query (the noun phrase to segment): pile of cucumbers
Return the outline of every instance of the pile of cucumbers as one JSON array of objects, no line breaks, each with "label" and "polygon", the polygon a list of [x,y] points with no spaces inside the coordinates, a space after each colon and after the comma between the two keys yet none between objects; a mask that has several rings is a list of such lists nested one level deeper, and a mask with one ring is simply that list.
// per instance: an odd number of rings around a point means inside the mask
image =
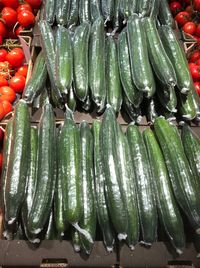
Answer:
[{"label": "pile of cucumbers", "polygon": [[44,102],[43,110],[38,127],[30,123],[28,104],[22,99],[16,105],[13,118],[8,123],[6,127],[4,144],[0,199],[0,208],[4,213],[4,236],[8,239],[26,239],[33,243],[38,243],[45,239],[71,239],[75,251],[82,251],[87,254],[91,253],[96,236],[97,221],[101,231],[103,241],[108,252],[112,251],[116,240],[125,241],[132,251],[137,243],[150,246],[159,238],[157,232],[158,220],[177,253],[181,255],[185,246],[185,238],[184,227],[181,214],[185,214],[189,225],[195,236],[195,241],[199,241],[200,233],[200,201],[199,197],[200,181],[200,141],[191,130],[187,123],[183,125],[180,136],[178,128],[163,117],[156,118],[152,128],[147,128],[141,133],[138,126],[133,123],[129,124],[125,133],[123,127],[117,122],[115,111],[111,105],[107,105],[102,121],[95,119],[91,128],[86,121],[81,122],[79,126],[74,122],[72,110],[66,109],[64,122],[56,127],[52,106],[47,97]]}]

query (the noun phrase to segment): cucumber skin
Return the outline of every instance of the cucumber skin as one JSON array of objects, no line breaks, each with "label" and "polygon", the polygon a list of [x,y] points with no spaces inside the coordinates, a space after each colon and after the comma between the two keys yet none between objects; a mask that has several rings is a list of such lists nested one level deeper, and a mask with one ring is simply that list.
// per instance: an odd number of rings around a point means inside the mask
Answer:
[{"label": "cucumber skin", "polygon": [[174,20],[168,4],[168,1],[166,0],[162,0],[162,4],[161,2],[158,15],[158,18],[162,25],[167,25],[174,29],[175,27],[175,22]]},{"label": "cucumber skin", "polygon": [[160,117],[155,120],[154,126],[155,132],[163,153],[165,161],[168,171],[172,186],[176,199],[180,206],[183,210],[188,218],[192,227],[197,233],[200,232],[200,200],[199,200],[192,173],[182,145],[180,137],[176,129],[176,132],[173,126],[171,126],[169,122],[163,118]]},{"label": "cucumber skin", "polygon": [[142,243],[150,245],[156,240],[157,230],[157,214],[155,201],[155,197],[153,191],[153,183],[150,171],[150,166],[147,153],[143,139],[142,135],[139,131],[139,129],[137,126],[130,124],[127,129],[127,136],[130,149],[131,153],[133,168],[135,172],[136,183],[137,195],[139,214],[143,240]]},{"label": "cucumber skin", "polygon": [[166,232],[169,237],[171,242],[178,252],[180,252],[184,249],[185,245],[185,240],[184,229],[182,219],[174,198],[173,193],[171,188],[169,176],[161,150],[157,142],[154,134],[151,129],[144,129],[143,135],[148,154],[152,173],[154,184],[154,188],[156,193],[157,205],[159,211],[159,215],[162,219],[161,221]]},{"label": "cucumber skin", "polygon": [[22,206],[25,195],[25,191],[27,183],[28,162],[29,154],[30,127],[30,120],[28,108],[27,104],[24,100],[20,100],[17,104],[15,108],[14,116],[13,121],[13,135],[11,143],[11,147],[10,151],[12,152],[12,156],[10,159],[7,169],[8,173],[7,174],[9,179],[6,180],[5,185],[4,193],[5,213],[5,220],[10,224],[14,223],[17,220],[18,214]]},{"label": "cucumber skin", "polygon": [[100,1],[98,0],[90,0],[90,7],[91,21],[94,23],[95,20],[99,18],[98,17],[102,16],[101,15],[101,10]]},{"label": "cucumber skin", "polygon": [[[80,125],[81,152],[82,179],[83,203],[83,214],[80,221],[80,227],[85,230],[89,232],[93,240],[95,240],[96,230],[96,212],[94,198],[94,179],[93,156],[93,137],[89,125],[86,121],[82,121]],[[93,244],[92,244],[80,233],[80,241],[81,247],[87,254],[91,254]]]},{"label": "cucumber skin", "polygon": [[80,24],[85,23],[85,22],[90,23],[91,19],[90,8],[90,0],[79,0],[79,18]]},{"label": "cucumber skin", "polygon": [[114,4],[115,6],[114,0],[100,0],[101,2],[101,9],[103,17],[104,17],[105,23],[109,21],[112,21],[114,16]]},{"label": "cucumber skin", "polygon": [[187,95],[185,94],[181,94],[178,90],[177,95],[177,100],[178,106],[177,104],[178,110],[178,112],[183,120],[187,121],[191,121],[193,119],[197,116],[197,111],[195,105],[195,103],[193,97],[193,93],[190,91]]},{"label": "cucumber skin", "polygon": [[44,9],[44,19],[51,25],[53,25],[55,19],[56,5],[56,1],[58,0],[45,0]]},{"label": "cucumber skin", "polygon": [[79,18],[79,0],[71,0],[71,3],[70,12],[67,24],[69,26],[66,28],[70,28],[70,26],[75,25],[77,25]]},{"label": "cucumber skin", "polygon": [[72,1],[66,0],[57,0],[56,7],[56,21],[58,25],[61,25],[66,26],[67,24],[70,12],[70,2]]},{"label": "cucumber skin", "polygon": [[150,15],[151,7],[151,0],[140,0],[138,1],[137,2],[137,7],[136,5],[137,13],[138,13],[140,17],[148,17]]}]

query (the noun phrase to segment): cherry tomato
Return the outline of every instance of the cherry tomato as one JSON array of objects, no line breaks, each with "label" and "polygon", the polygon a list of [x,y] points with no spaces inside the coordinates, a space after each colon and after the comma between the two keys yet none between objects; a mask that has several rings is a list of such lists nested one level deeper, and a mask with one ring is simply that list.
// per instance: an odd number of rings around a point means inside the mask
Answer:
[{"label": "cherry tomato", "polygon": [[10,81],[10,87],[17,93],[22,93],[24,89],[26,81],[25,77],[21,75],[16,75],[12,77]]},{"label": "cherry tomato", "polygon": [[193,0],[193,2],[194,10],[199,11],[200,11],[200,0]]},{"label": "cherry tomato", "polygon": [[20,26],[16,28],[15,32],[17,36],[21,34],[20,33],[24,30],[24,26],[23,28],[20,24]]},{"label": "cherry tomato", "polygon": [[20,12],[19,11],[17,18],[18,21],[21,26],[25,28],[30,26],[33,25],[34,25],[35,21],[35,17],[33,13],[28,10],[24,10]]},{"label": "cherry tomato", "polygon": [[24,65],[20,67],[17,69],[16,75],[21,75],[25,77],[27,76],[28,70],[28,66],[26,65]]},{"label": "cherry tomato", "polygon": [[4,130],[3,132],[2,128],[0,128],[0,141],[2,141],[4,136]]},{"label": "cherry tomato", "polygon": [[200,59],[198,59],[195,64],[199,66],[200,66]]},{"label": "cherry tomato", "polygon": [[183,28],[182,28],[184,32],[192,35],[195,33],[196,27],[195,23],[191,22],[188,22],[184,24]]},{"label": "cherry tomato", "polygon": [[30,10],[28,11],[32,12],[32,10],[31,6],[27,3],[19,5],[17,9],[17,13],[18,13],[24,10]]},{"label": "cherry tomato", "polygon": [[13,67],[20,67],[18,66],[22,65],[22,63],[25,57],[24,54],[23,50],[20,48],[15,48],[13,49],[7,54],[6,59]]},{"label": "cherry tomato", "polygon": [[1,20],[0,23],[0,35],[4,38],[6,35],[7,31],[5,25]]},{"label": "cherry tomato", "polygon": [[193,63],[197,61],[199,58],[200,60],[200,51],[195,51],[190,55],[189,62],[193,62]]},{"label": "cherry tomato", "polygon": [[7,81],[4,77],[0,76],[0,87],[4,86],[8,86],[9,84],[8,83],[8,79]]},{"label": "cherry tomato", "polygon": [[2,62],[6,60],[7,50],[3,49],[0,49],[0,62]]},{"label": "cherry tomato", "polygon": [[19,0],[1,0],[1,2],[5,5],[3,6],[14,8],[12,9],[16,9],[17,8],[19,4]]},{"label": "cherry tomato", "polygon": [[12,27],[16,24],[17,20],[17,12],[13,9],[9,7],[4,7],[2,10],[2,18],[5,22],[6,26],[11,28]]},{"label": "cherry tomato", "polygon": [[4,100],[6,100],[10,102],[11,103],[15,100],[16,96],[15,92],[11,87],[7,86],[2,86],[4,87],[0,87],[0,102]]},{"label": "cherry tomato", "polygon": [[194,82],[194,85],[195,89],[199,96],[200,96],[200,82]]},{"label": "cherry tomato", "polygon": [[183,9],[182,8],[181,4],[177,1],[172,1],[174,2],[171,2],[169,6],[171,11],[174,16],[179,12]]},{"label": "cherry tomato", "polygon": [[0,120],[2,120],[5,115],[4,108],[3,109],[3,105],[0,101]]},{"label": "cherry tomato", "polygon": [[175,19],[180,27],[184,25],[185,23],[190,21],[190,16],[188,12],[184,11],[181,11],[183,12],[179,12],[176,16]]},{"label": "cherry tomato", "polygon": [[190,5],[186,7],[185,11],[189,13],[190,14],[194,13],[193,12],[193,9],[191,5]]},{"label": "cherry tomato", "polygon": [[0,45],[4,44],[3,43],[3,38],[0,34]]},{"label": "cherry tomato", "polygon": [[30,6],[34,9],[39,9],[42,3],[42,0],[26,0],[27,3],[31,5]]},{"label": "cherry tomato", "polygon": [[189,66],[190,72],[192,76],[194,82],[195,80],[195,82],[198,81],[200,78],[200,67],[199,66],[195,64],[196,65]]},{"label": "cherry tomato", "polygon": [[200,24],[198,24],[195,31],[195,35],[199,37],[200,37]]},{"label": "cherry tomato", "polygon": [[12,105],[9,101],[5,100],[1,102],[3,105],[4,110],[5,114],[5,115],[12,111]]},{"label": "cherry tomato", "polygon": [[8,61],[3,61],[5,62],[0,62],[0,76],[4,77],[5,79],[9,79],[11,72],[11,67]]}]

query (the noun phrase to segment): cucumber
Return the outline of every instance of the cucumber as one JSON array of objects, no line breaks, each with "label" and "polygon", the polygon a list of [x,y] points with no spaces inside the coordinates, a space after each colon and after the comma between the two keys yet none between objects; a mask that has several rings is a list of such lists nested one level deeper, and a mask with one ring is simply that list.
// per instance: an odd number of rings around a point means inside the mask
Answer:
[{"label": "cucumber", "polygon": [[89,45],[89,85],[91,92],[92,98],[97,107],[97,112],[102,112],[105,106],[106,96],[105,74],[105,39],[104,24],[103,19],[102,17],[98,17],[94,22],[91,28],[90,38]]},{"label": "cucumber", "polygon": [[119,36],[118,43],[118,57],[119,67],[120,77],[123,88],[124,91],[128,99],[134,106],[135,107],[139,107],[142,101],[143,97],[143,96],[142,92],[138,90],[134,84],[132,79],[131,72],[130,58],[128,45],[127,30],[123,30],[120,34]]},{"label": "cucumber", "polygon": [[97,20],[101,15],[101,5],[99,0],[90,0],[90,7],[91,21],[93,22]]},{"label": "cucumber", "polygon": [[114,4],[115,6],[114,0],[100,0],[101,6],[102,15],[103,15],[105,21],[105,25],[108,22],[112,21],[114,16]]},{"label": "cucumber", "polygon": [[137,2],[137,6],[136,8],[137,10],[138,15],[139,13],[139,17],[148,17],[150,14],[152,2],[152,0],[140,0],[138,1]]},{"label": "cucumber", "polygon": [[68,30],[62,26],[58,26],[57,32],[56,32],[55,57],[55,76],[59,90],[64,99],[66,99],[66,96],[72,84],[73,74],[73,55],[71,39],[70,35]]},{"label": "cucumber", "polygon": [[32,103],[36,97],[40,95],[44,88],[46,82],[47,76],[47,68],[45,62],[44,54],[42,50],[41,50],[36,59],[31,77],[28,81],[25,87],[23,94],[23,99],[28,103]]},{"label": "cucumber", "polygon": [[133,13],[136,13],[136,7],[137,1],[135,0],[122,0],[124,1],[120,1],[119,6],[119,13],[120,17],[123,21],[123,24],[125,24],[128,19],[132,14],[133,16]]},{"label": "cucumber", "polygon": [[113,25],[114,29],[113,33],[114,33],[119,29],[120,25],[120,15],[119,10],[120,4],[120,0],[114,0],[115,4],[114,5],[114,10]]},{"label": "cucumber", "polygon": [[193,83],[188,66],[188,65],[185,54],[183,52],[178,40],[171,27],[167,26],[162,26],[160,27],[159,28],[159,33],[164,47],[173,65],[174,69],[176,73],[177,81],[177,86],[181,93],[185,93],[185,94],[189,92]]},{"label": "cucumber", "polygon": [[90,23],[91,19],[90,8],[90,2],[92,1],[88,0],[79,0],[79,18],[80,24],[85,23],[85,22]]},{"label": "cucumber", "polygon": [[172,191],[169,177],[168,173],[162,152],[156,139],[154,134],[150,128],[144,130],[143,135],[148,155],[152,173],[154,183],[155,187],[154,187],[156,194],[157,205],[161,222],[172,244],[176,248],[177,253],[181,254],[185,246],[185,241],[184,228],[181,216],[175,201],[174,196]]},{"label": "cucumber", "polygon": [[133,169],[130,151],[128,142],[127,138],[123,132],[121,127],[118,123],[117,128],[117,139],[118,143],[117,150],[117,154],[119,166],[121,181],[121,187],[124,193],[124,197],[126,205],[127,213],[128,228],[127,235],[127,242],[129,247],[133,250],[139,239],[139,219],[137,203],[136,192],[136,186],[135,177]]},{"label": "cucumber", "polygon": [[197,180],[197,186],[199,190],[200,188],[200,141],[199,139],[192,130],[187,124],[184,124],[182,128],[181,134],[181,138],[185,153],[185,155],[186,155],[193,173]]},{"label": "cucumber", "polygon": [[[93,241],[95,240],[96,230],[96,212],[94,198],[94,186],[93,151],[93,137],[89,125],[85,120],[80,125],[81,155],[82,182],[83,201],[83,214],[80,221],[80,227],[85,230],[89,233]],[[92,250],[93,243],[92,243],[84,236],[80,233],[80,243],[82,248],[86,254],[90,254]]]},{"label": "cucumber", "polygon": [[138,124],[139,124],[142,118],[141,111],[141,107],[139,107],[135,108],[135,107],[128,99],[124,93],[123,98],[123,107],[126,113],[131,120],[132,121]]},{"label": "cucumber", "polygon": [[78,231],[74,228],[71,230],[71,238],[73,247],[75,252],[79,252],[81,251],[80,238]]},{"label": "cucumber", "polygon": [[58,25],[61,25],[66,26],[67,24],[70,12],[70,7],[71,1],[67,0],[57,0],[56,5],[56,21]]},{"label": "cucumber", "polygon": [[193,98],[193,94],[194,93],[190,92],[186,95],[187,94],[182,94],[179,92],[177,92],[177,98],[178,108],[178,112],[183,120],[190,121],[196,117],[197,113],[195,103]]},{"label": "cucumber", "polygon": [[92,103],[91,102],[90,95],[87,95],[86,99],[85,100],[82,104],[82,108],[87,112],[89,112],[91,108]]},{"label": "cucumber", "polygon": [[158,117],[157,106],[156,99],[154,98],[150,98],[152,99],[148,99],[147,102],[147,120],[150,122],[154,122],[157,117]]},{"label": "cucumber", "polygon": [[26,187],[27,183],[27,179],[29,151],[30,131],[30,120],[28,108],[27,103],[23,100],[19,100],[15,108],[13,120],[12,140],[11,143],[10,152],[12,152],[12,156],[9,160],[7,168],[7,178],[5,182],[4,194],[5,214],[5,219],[8,223],[9,226],[16,222],[18,216],[24,200]]},{"label": "cucumber", "polygon": [[44,240],[55,240],[57,237],[55,225],[54,220],[54,215],[52,210],[51,212],[47,223],[47,227],[46,227]]},{"label": "cucumber", "polygon": [[71,0],[70,13],[69,15],[67,24],[68,28],[72,28],[71,27],[76,25],[78,24],[79,16],[79,0]]},{"label": "cucumber", "polygon": [[155,120],[154,126],[155,132],[163,153],[171,182],[176,199],[182,209],[186,215],[193,229],[198,233],[200,233],[200,202],[192,173],[182,145],[180,137],[168,121],[161,117],[160,117]]},{"label": "cucumber", "polygon": [[54,173],[54,166],[55,144],[55,127],[53,111],[51,105],[47,99],[43,109],[38,130],[39,131],[38,150],[37,180],[36,186],[31,208],[28,217],[27,225],[29,231],[33,234],[37,234],[41,232],[50,214],[54,194],[55,184],[56,179]]},{"label": "cucumber", "polygon": [[120,78],[118,61],[117,54],[117,46],[115,41],[113,37],[109,36],[106,40],[106,71],[107,73],[106,77],[107,97],[107,103],[111,105],[117,114],[119,112],[121,107],[122,101],[122,91]]},{"label": "cucumber", "polygon": [[94,162],[95,184],[96,208],[98,219],[98,220],[103,236],[103,241],[106,248],[108,252],[112,252],[115,239],[114,238],[114,233],[112,228],[107,206],[105,192],[105,172],[104,174],[102,159],[100,143],[100,136],[101,122],[97,120],[94,120],[92,126],[92,130],[94,142],[94,152],[93,150],[94,158]]},{"label": "cucumber", "polygon": [[73,40],[73,49],[74,69],[74,74],[75,92],[77,97],[82,101],[86,99],[88,92],[88,46],[89,40],[90,26],[88,23],[84,23],[82,24],[76,28]]},{"label": "cucumber", "polygon": [[167,0],[161,0],[160,6],[159,9],[158,18],[161,24],[163,25],[167,25],[171,27],[171,28],[175,28],[175,22],[170,9],[169,6],[169,5]]},{"label": "cucumber", "polygon": [[73,84],[69,90],[67,98],[67,104],[70,110],[72,110],[74,112],[76,109],[77,104],[76,103],[76,99],[74,91],[74,87]]},{"label": "cucumber", "polygon": [[135,173],[137,194],[138,206],[139,213],[140,223],[142,234],[142,239],[141,243],[145,245],[150,245],[156,240],[157,230],[157,214],[156,210],[155,197],[153,191],[153,181],[151,175],[150,169],[150,165],[147,153],[142,135],[140,132],[138,127],[130,123],[127,129],[127,136],[131,154],[133,168]]},{"label": "cucumber", "polygon": [[152,4],[151,3],[151,8],[150,15],[148,15],[154,19],[157,19],[159,12],[161,1],[162,0],[151,0]]},{"label": "cucumber", "polygon": [[117,232],[119,240],[126,239],[128,226],[127,221],[127,212],[125,204],[124,198],[120,184],[120,178],[119,165],[117,157],[117,126],[114,109],[112,107],[108,106],[103,116],[101,128],[100,133],[100,145],[103,164],[103,169],[105,173],[105,180],[106,196],[110,217],[115,230]]},{"label": "cucumber", "polygon": [[138,89],[139,90],[145,93],[150,97],[155,93],[155,84],[153,75],[151,67],[149,60],[147,46],[146,38],[143,26],[141,20],[137,14],[134,14],[128,19],[127,26],[128,42],[130,57],[132,77],[135,84]]},{"label": "cucumber", "polygon": [[55,18],[56,8],[57,0],[45,0],[44,3],[44,19],[51,25],[53,25]]},{"label": "cucumber", "polygon": [[158,30],[157,30],[155,21],[151,18],[145,18],[143,22],[144,24],[144,28],[146,33],[147,39],[148,49],[150,60],[151,63],[155,73],[158,78],[163,84],[171,86],[175,86],[177,82],[176,75],[174,68],[166,52],[159,36]]}]

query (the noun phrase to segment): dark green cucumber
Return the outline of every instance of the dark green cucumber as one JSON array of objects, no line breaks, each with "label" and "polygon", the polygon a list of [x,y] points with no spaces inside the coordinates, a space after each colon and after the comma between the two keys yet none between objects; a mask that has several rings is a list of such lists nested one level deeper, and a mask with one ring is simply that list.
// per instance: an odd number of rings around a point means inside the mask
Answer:
[{"label": "dark green cucumber", "polygon": [[70,12],[70,7],[71,1],[67,0],[57,0],[56,5],[56,21],[58,25],[61,25],[66,26],[67,24]]},{"label": "dark green cucumber", "polygon": [[91,21],[93,22],[98,19],[98,17],[102,16],[101,15],[101,8],[100,1],[98,0],[90,0],[90,7]]},{"label": "dark green cucumber", "polygon": [[72,117],[72,112],[67,109],[65,116],[64,124],[61,130],[59,141],[58,151],[59,157],[59,164],[58,162],[59,170],[59,175],[61,178],[62,193],[64,202],[64,220],[73,224],[78,223],[82,215],[82,195],[81,191],[82,187],[81,177],[82,175],[81,171],[80,144],[80,134],[78,129]]},{"label": "dark green cucumber", "polygon": [[117,157],[117,138],[116,133],[117,129],[115,113],[113,108],[109,106],[104,113],[100,133],[100,144],[101,152],[103,163],[103,169],[105,173],[106,198],[108,206],[109,212],[113,226],[118,235],[119,240],[126,239],[127,235],[127,230],[128,226],[127,221],[127,213],[124,199],[122,191],[120,187],[120,178],[119,165]]},{"label": "dark green cucumber", "polygon": [[79,0],[71,0],[70,13],[68,19],[68,24],[67,22],[68,27],[70,27],[74,26],[78,24],[79,14]]},{"label": "dark green cucumber", "polygon": [[114,0],[100,0],[101,6],[102,15],[103,15],[105,21],[105,25],[108,22],[113,20],[114,14]]},{"label": "dark green cucumber", "polygon": [[76,101],[76,99],[74,91],[74,89],[73,84],[69,90],[67,98],[67,104],[70,110],[72,110],[74,112],[76,109],[76,104],[77,106]]},{"label": "dark green cucumber", "polygon": [[117,52],[117,46],[115,41],[113,37],[109,36],[106,40],[106,77],[107,97],[107,103],[111,105],[117,114],[119,112],[121,107],[122,101],[122,91],[120,78],[118,61]]},{"label": "dark green cucumber", "polygon": [[51,210],[56,180],[54,172],[54,167],[55,145],[55,129],[54,116],[51,104],[46,100],[41,117],[39,127],[38,154],[37,177],[37,181],[33,200],[29,215],[28,216],[28,223],[27,221],[29,231],[34,234],[37,234],[41,232],[49,216]]},{"label": "dark green cucumber", "polygon": [[79,18],[80,24],[85,23],[85,22],[90,23],[91,19],[90,8],[90,2],[92,1],[88,0],[79,0]]},{"label": "dark green cucumber", "polygon": [[0,186],[0,213],[2,213],[4,209],[4,189],[7,178],[8,165],[10,160],[11,154],[11,148],[13,128],[13,121],[11,120],[7,123],[4,134],[3,149],[3,159],[1,175]]},{"label": "dark green cucumber", "polygon": [[125,111],[131,120],[132,121],[138,124],[139,124],[142,118],[141,113],[141,107],[139,107],[135,108],[135,107],[128,99],[124,93],[123,98],[123,104],[122,104]]},{"label": "dark green cucumber", "polygon": [[53,212],[54,211],[51,211],[47,224],[47,226],[45,232],[44,240],[55,240],[57,237],[55,225],[54,218],[55,218]]},{"label": "dark green cucumber", "polygon": [[53,25],[55,19],[56,7],[57,1],[55,0],[45,0],[44,3],[44,19],[51,25]]},{"label": "dark green cucumber", "polygon": [[184,149],[180,137],[176,131],[174,131],[174,127],[170,125],[168,121],[161,117],[160,117],[155,120],[154,126],[155,132],[157,137],[163,153],[175,196],[180,206],[183,210],[187,217],[193,229],[198,233],[200,233],[200,201],[194,179],[190,168],[189,163],[184,152]]},{"label": "dark green cucumber", "polygon": [[137,8],[137,13],[138,13],[140,17],[148,17],[150,15],[152,2],[151,0],[139,0],[138,2],[137,0],[137,5],[136,10]]},{"label": "dark green cucumber", "polygon": [[61,94],[58,88],[57,83],[55,76],[55,42],[52,30],[50,25],[44,20],[40,20],[39,23],[38,23],[41,35],[41,42],[47,68],[47,69],[51,83],[51,87],[57,101],[60,101],[62,98]]},{"label": "dark green cucumber", "polygon": [[118,46],[118,55],[119,69],[122,86],[125,93],[130,102],[135,106],[133,107],[139,107],[142,101],[143,97],[143,96],[142,92],[138,90],[134,84],[132,79],[131,72],[130,58],[128,44],[127,32],[128,31],[124,30],[120,33],[119,37]]},{"label": "dark green cucumber", "polygon": [[197,186],[200,190],[200,142],[199,138],[186,123],[182,128],[181,134],[181,138],[184,149],[186,155],[193,173],[197,180]]},{"label": "dark green cucumber", "polygon": [[137,14],[133,14],[128,20],[127,25],[128,41],[130,57],[132,77],[135,84],[138,89],[139,90],[147,94],[148,97],[151,97],[155,92],[155,84],[153,75],[151,67],[149,60],[147,46],[146,38],[143,26],[141,20]]},{"label": "dark green cucumber", "polygon": [[88,48],[89,42],[90,26],[88,23],[84,23],[82,24],[76,28],[73,40],[73,47],[74,67],[74,74],[75,92],[77,97],[82,101],[84,101],[88,93]]},{"label": "dark green cucumber", "polygon": [[[93,157],[93,137],[89,125],[85,120],[80,125],[81,155],[82,182],[82,186],[83,198],[82,200],[83,204],[83,214],[80,221],[80,227],[88,232],[93,241],[95,240],[96,232],[96,213],[94,197],[94,180]],[[84,236],[80,232],[80,243],[82,248],[86,254],[90,254],[92,250],[93,243],[92,243]]]},{"label": "dark green cucumber", "polygon": [[152,18],[145,18],[143,22],[147,38],[148,49],[150,60],[151,63],[155,73],[158,78],[163,84],[171,86],[175,86],[177,82],[176,75],[174,68],[166,52],[159,36],[158,29],[157,31],[155,20]]},{"label": "dark green cucumber", "polygon": [[90,38],[89,45],[89,85],[91,92],[92,98],[97,107],[98,112],[102,112],[104,108],[106,99],[105,70],[105,39],[104,24],[103,19],[102,17],[98,17],[94,22],[91,28]]},{"label": "dark green cucumber", "polygon": [[43,51],[41,51],[38,55],[36,59],[31,77],[28,81],[25,87],[23,94],[23,99],[28,103],[32,103],[35,98],[40,95],[45,85],[47,77],[47,69],[45,61],[45,59]]},{"label": "dark green cucumber", "polygon": [[60,91],[62,96],[66,99],[66,96],[72,84],[73,74],[73,55],[71,39],[70,35],[68,30],[62,26],[58,26],[57,32],[56,32],[55,57],[55,76],[59,90]]},{"label": "dark green cucumber", "polygon": [[193,83],[188,66],[188,65],[185,54],[183,52],[178,40],[174,32],[171,27],[167,26],[161,26],[159,29],[160,38],[161,38],[163,45],[173,65],[174,69],[176,73],[177,81],[177,86],[181,93],[186,93],[190,90]]},{"label": "dark green cucumber", "polygon": [[73,247],[75,252],[80,252],[81,250],[80,236],[78,231],[74,228],[71,230],[71,238]]},{"label": "dark green cucumber", "polygon": [[195,104],[193,97],[193,93],[191,92],[190,91],[187,95],[179,92],[177,92],[177,98],[178,108],[178,112],[183,120],[190,121],[196,117],[197,113],[196,107]]},{"label": "dark green cucumber", "polygon": [[157,19],[159,12],[161,1],[162,0],[151,0],[152,4],[151,2],[151,8],[150,15],[148,15],[154,19]]},{"label": "dark green cucumber", "polygon": [[123,190],[124,194],[124,199],[126,204],[127,214],[128,227],[127,236],[127,242],[129,247],[133,250],[139,239],[139,219],[137,203],[136,192],[136,185],[134,172],[131,157],[129,146],[127,138],[123,132],[121,127],[118,123],[117,128],[117,142],[118,140],[117,153],[118,161],[120,173],[121,183],[121,189]]},{"label": "dark green cucumber", "polygon": [[159,216],[162,218],[161,221],[166,232],[171,242],[176,249],[177,253],[181,254],[185,246],[185,240],[184,229],[182,219],[174,198],[166,165],[161,150],[152,130],[149,128],[144,130],[143,135],[147,150],[153,178],[155,189],[157,204],[159,212]]},{"label": "dark green cucumber", "polygon": [[114,2],[114,10],[113,25],[114,30],[113,33],[115,33],[119,28],[121,23],[119,22],[121,22],[120,19],[119,6],[120,8],[120,0],[114,0],[115,4]]},{"label": "dark green cucumber", "polygon": [[29,153],[30,131],[30,120],[28,108],[27,103],[23,100],[19,100],[15,108],[13,120],[12,140],[11,145],[10,152],[12,152],[12,157],[8,160],[10,160],[7,168],[7,178],[5,182],[4,194],[5,214],[5,219],[10,226],[16,221],[24,199],[27,182],[27,178]]},{"label": "dark green cucumber", "polygon": [[154,122],[157,117],[158,117],[157,106],[156,99],[154,98],[150,98],[152,99],[148,99],[147,102],[147,120],[150,122]]},{"label": "dark green cucumber", "polygon": [[119,8],[119,13],[120,17],[123,21],[124,25],[128,19],[132,14],[133,16],[133,13],[136,13],[136,7],[137,1],[135,0],[122,0],[124,1],[120,1]]},{"label": "dark green cucumber", "polygon": [[147,153],[142,135],[140,132],[138,127],[132,124],[130,124],[127,129],[127,136],[132,158],[132,163],[135,174],[136,182],[137,196],[139,213],[141,230],[142,232],[142,242],[146,245],[150,245],[156,240],[157,230],[157,213],[156,209],[155,198],[153,190],[153,181],[151,175],[150,169],[150,165]]},{"label": "dark green cucumber", "polygon": [[161,0],[160,6],[159,9],[158,18],[162,25],[167,25],[171,27],[171,28],[175,28],[175,22],[172,15],[171,11],[169,7],[168,1],[166,0]]},{"label": "dark green cucumber", "polygon": [[93,120],[92,130],[94,142],[94,162],[95,184],[96,208],[97,212],[98,220],[103,236],[103,238],[104,244],[108,252],[112,252],[114,243],[114,233],[111,224],[110,217],[108,213],[108,211],[105,194],[105,173],[104,173],[102,160],[100,144],[100,134],[101,122],[97,120]]},{"label": "dark green cucumber", "polygon": [[92,106],[90,95],[87,95],[87,96],[84,102],[82,102],[82,108],[87,112],[89,112],[91,108],[91,104]]}]

